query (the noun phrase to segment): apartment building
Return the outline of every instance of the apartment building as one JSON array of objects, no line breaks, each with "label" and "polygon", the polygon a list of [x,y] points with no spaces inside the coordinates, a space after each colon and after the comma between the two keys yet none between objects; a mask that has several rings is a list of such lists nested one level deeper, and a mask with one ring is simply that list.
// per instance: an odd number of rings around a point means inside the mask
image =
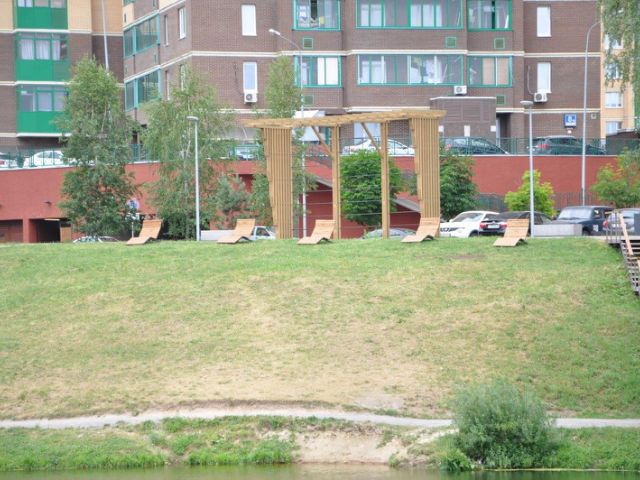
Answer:
[{"label": "apartment building", "polygon": [[[640,106],[634,96],[632,86],[627,84],[625,89],[620,80],[620,73],[616,65],[608,64],[606,60],[606,56],[610,46],[608,38],[605,34],[602,44],[602,66],[600,83],[602,92],[601,99],[601,130],[603,139],[609,135],[614,135],[621,131],[629,131],[640,127]],[[621,44],[616,43],[611,45],[613,53],[620,52]]]},{"label": "apartment building", "polygon": [[[306,107],[328,115],[412,107],[444,108],[449,112],[441,127],[445,136],[526,137],[528,126],[520,100],[534,100],[534,135],[565,134],[581,126],[584,48],[587,29],[598,19],[596,0],[301,0],[228,0],[127,0],[123,1],[125,104],[130,113],[144,123],[143,102],[170,94],[169,85],[179,86],[182,71],[188,65],[205,75],[216,88],[222,101],[231,106],[242,118],[265,106],[263,93],[269,64],[277,55],[289,55],[295,64],[301,62],[298,78],[302,80]],[[587,137],[600,137],[600,82],[601,58],[599,42],[593,42],[588,53],[589,77]],[[269,33],[270,28],[281,32],[281,37]]]},{"label": "apartment building", "polygon": [[74,63],[84,56],[93,54],[100,62],[105,62],[105,42],[111,69],[119,81],[123,81],[122,14],[122,0],[0,0],[0,150],[6,152],[14,148],[24,150],[57,147],[60,133],[53,122],[63,109],[67,91],[67,84],[72,74]]}]

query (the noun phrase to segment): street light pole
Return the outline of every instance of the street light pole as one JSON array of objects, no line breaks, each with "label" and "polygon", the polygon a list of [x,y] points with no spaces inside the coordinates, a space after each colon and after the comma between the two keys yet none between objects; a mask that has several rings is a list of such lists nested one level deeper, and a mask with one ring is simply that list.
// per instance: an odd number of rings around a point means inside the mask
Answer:
[{"label": "street light pole", "polygon": [[582,134],[581,170],[581,203],[584,207],[586,203],[586,121],[587,99],[587,85],[588,79],[587,75],[588,67],[588,48],[590,35],[593,28],[600,24],[599,20],[588,29],[585,46],[584,65],[583,96]]},{"label": "street light pole", "polygon": [[195,129],[195,190],[196,226],[196,241],[200,241],[200,203],[199,180],[199,169],[198,146],[198,128],[199,118],[195,116],[187,116],[187,120],[194,123]]},{"label": "street light pole", "polygon": [[534,238],[534,226],[535,222],[534,211],[534,182],[533,161],[532,122],[532,110],[533,102],[528,100],[523,100],[520,102],[523,107],[528,108],[529,120],[529,163],[530,183],[529,188],[530,192],[530,237]]},{"label": "street light pole", "polygon": [[[282,39],[294,47],[297,51],[297,57],[298,73],[300,80],[301,106],[300,105],[301,116],[304,122],[305,117],[304,112],[303,80],[302,75],[302,50],[298,44],[284,36],[278,31],[272,28],[267,31],[272,35],[274,35]],[[305,155],[304,148],[303,150],[301,160],[301,166],[303,174],[302,193],[302,220],[303,236],[307,237],[307,203],[306,198]],[[306,132],[306,127],[303,127],[303,142],[304,140],[304,132]]]}]

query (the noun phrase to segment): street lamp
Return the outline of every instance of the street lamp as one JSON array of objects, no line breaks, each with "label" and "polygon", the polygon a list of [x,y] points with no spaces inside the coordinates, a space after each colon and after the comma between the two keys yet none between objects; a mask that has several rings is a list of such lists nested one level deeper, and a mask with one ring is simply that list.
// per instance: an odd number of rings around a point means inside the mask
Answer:
[{"label": "street lamp", "polygon": [[588,29],[585,46],[584,65],[583,97],[583,107],[582,130],[582,141],[581,164],[581,203],[584,207],[586,203],[586,121],[587,99],[587,83],[588,47],[590,34],[593,28],[600,24],[599,20]]},{"label": "street lamp", "polygon": [[530,237],[534,238],[534,226],[535,222],[534,218],[534,181],[533,162],[532,119],[532,110],[533,102],[528,100],[522,100],[520,103],[523,107],[528,108],[529,120],[529,160],[530,186],[530,222],[531,226],[530,233]]},{"label": "street lamp", "polygon": [[[300,90],[302,99],[300,109],[303,122],[305,117],[304,112],[303,78],[302,77],[302,50],[298,44],[283,35],[278,31],[272,28],[267,31],[272,35],[277,36],[294,47],[297,51],[297,62],[298,73],[300,80]],[[303,174],[302,193],[302,218],[303,236],[307,237],[307,226],[306,177],[304,176],[305,170],[305,153],[303,148],[301,160],[301,165]],[[306,128],[302,128],[305,133]],[[304,134],[303,132],[303,142],[304,140]]]},{"label": "street lamp", "polygon": [[199,170],[198,147],[198,128],[199,118],[195,116],[186,116],[187,120],[194,123],[195,127],[195,190],[196,228],[196,241],[200,241],[200,203],[199,180]]}]

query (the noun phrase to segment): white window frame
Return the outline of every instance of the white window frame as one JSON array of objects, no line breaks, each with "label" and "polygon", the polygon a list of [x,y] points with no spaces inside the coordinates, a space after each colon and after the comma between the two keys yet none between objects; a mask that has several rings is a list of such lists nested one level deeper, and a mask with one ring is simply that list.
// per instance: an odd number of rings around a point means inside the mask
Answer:
[{"label": "white window frame", "polygon": [[257,36],[256,17],[256,6],[252,4],[241,4],[241,11],[242,33],[243,36]]},{"label": "white window frame", "polygon": [[538,6],[537,9],[537,37],[551,37],[551,6]]},{"label": "white window frame", "polygon": [[[256,62],[243,62],[243,92],[258,93],[258,68]],[[252,80],[253,87],[247,88],[248,79]]]},{"label": "white window frame", "polygon": [[551,93],[551,62],[541,62],[537,64],[537,92],[546,93]]},{"label": "white window frame", "polygon": [[169,100],[171,99],[171,81],[170,70],[168,69],[166,70],[165,71],[164,77],[166,92],[166,99]]},{"label": "white window frame", "polygon": [[[605,131],[606,135],[613,135],[617,133],[618,133],[618,131],[622,130],[622,126],[623,122],[619,120],[610,120],[605,122]],[[613,125],[615,125],[615,130],[609,128]]]},{"label": "white window frame", "polygon": [[[605,108],[623,108],[623,96],[622,92],[618,91],[609,91],[605,93]],[[616,102],[610,101],[610,99],[616,99]]]},{"label": "white window frame", "polygon": [[164,16],[164,45],[167,46],[170,44],[169,20],[168,15],[166,13]]},{"label": "white window frame", "polygon": [[186,38],[187,34],[186,23],[186,12],[185,7],[182,7],[178,9],[179,27],[179,39],[183,39]]},{"label": "white window frame", "polygon": [[186,65],[184,64],[180,64],[178,68],[179,70],[179,81],[180,91],[184,90],[185,86],[186,78]]}]

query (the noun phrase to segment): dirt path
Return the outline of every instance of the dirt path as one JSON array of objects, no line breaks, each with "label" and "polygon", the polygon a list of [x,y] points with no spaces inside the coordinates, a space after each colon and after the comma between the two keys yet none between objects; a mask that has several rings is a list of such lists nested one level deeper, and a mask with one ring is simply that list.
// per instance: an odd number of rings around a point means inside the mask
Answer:
[{"label": "dirt path", "polygon": [[[329,418],[359,423],[371,423],[375,424],[427,428],[449,427],[452,423],[452,419],[425,419],[363,413],[349,412],[342,410],[318,409],[298,407],[285,407],[269,406],[258,408],[242,406],[233,407],[181,409],[145,412],[137,415],[125,414],[111,414],[81,417],[49,419],[11,420],[0,420],[0,428],[45,428],[52,429],[75,428],[97,428],[120,423],[134,425],[149,421],[157,422],[167,418],[176,417],[210,419],[232,416],[250,417],[255,416],[278,416],[302,418],[316,417],[324,419]],[[560,418],[556,420],[556,426],[566,428],[611,427],[640,428],[640,419],[608,419],[586,418]]]}]

